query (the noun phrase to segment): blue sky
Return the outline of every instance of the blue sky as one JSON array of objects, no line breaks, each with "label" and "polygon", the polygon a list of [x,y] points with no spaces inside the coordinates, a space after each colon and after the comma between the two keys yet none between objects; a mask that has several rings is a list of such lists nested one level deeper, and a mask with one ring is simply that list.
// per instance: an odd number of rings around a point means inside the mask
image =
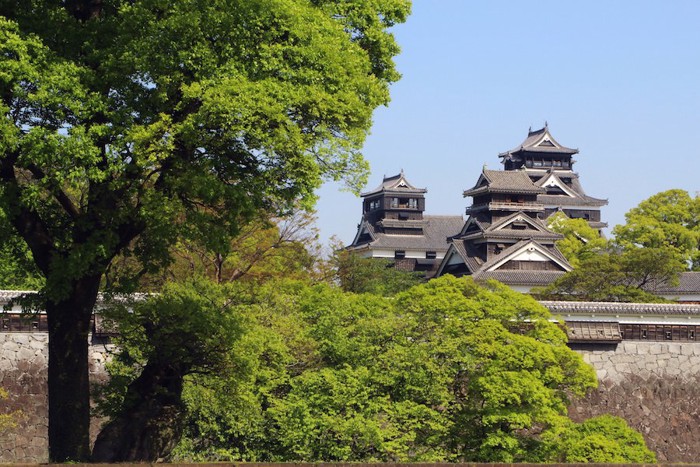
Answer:
[{"label": "blue sky", "polygon": [[[391,87],[392,103],[376,110],[373,127],[363,152],[372,169],[367,189],[376,187],[385,175],[393,175],[403,169],[411,184],[427,188],[426,214],[462,214],[471,200],[462,198],[462,191],[474,185],[485,163],[491,169],[501,169],[497,154],[520,144],[530,128],[541,128],[546,120],[555,139],[563,145],[580,149],[574,166],[588,195],[610,200],[601,214],[610,227],[624,222],[624,213],[658,191],[676,188],[700,192],[700,1],[523,1],[415,0],[409,21],[393,30],[403,52],[395,59],[403,78]],[[353,239],[361,214],[361,199],[328,183],[319,191],[318,220],[322,242],[334,234],[347,244]]]}]

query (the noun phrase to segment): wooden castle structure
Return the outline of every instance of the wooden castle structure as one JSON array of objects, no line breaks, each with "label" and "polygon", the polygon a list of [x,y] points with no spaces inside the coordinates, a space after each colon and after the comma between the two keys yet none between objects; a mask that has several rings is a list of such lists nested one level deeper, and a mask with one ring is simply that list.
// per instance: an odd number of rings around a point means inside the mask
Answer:
[{"label": "wooden castle structure", "polygon": [[434,216],[424,215],[426,189],[413,186],[402,172],[397,175],[384,178],[381,184],[375,189],[361,194],[363,199],[362,208],[362,218],[356,235],[348,250],[365,257],[390,259],[394,261],[396,267],[403,270],[424,272],[428,277],[433,277],[448,248],[447,238],[459,230],[464,221],[462,216]]},{"label": "wooden castle structure", "polygon": [[466,222],[459,216],[424,216],[426,189],[416,188],[408,182],[403,172],[393,177],[386,177],[378,188],[363,194],[363,215],[357,234],[348,249],[368,257],[393,258],[397,268],[413,271],[425,271],[427,278],[444,274],[469,275],[482,279],[493,278],[522,291],[548,284],[572,268],[554,244],[562,237],[548,229],[546,219],[559,211],[569,217],[585,219],[593,228],[600,230],[607,225],[601,221],[600,210],[608,201],[588,196],[583,190],[578,175],[573,170],[573,157],[579,150],[563,146],[555,141],[546,124],[542,129],[528,132],[527,138],[517,147],[499,154],[504,170],[483,170],[474,186],[463,192],[463,197],[472,197],[472,204],[466,210]]}]

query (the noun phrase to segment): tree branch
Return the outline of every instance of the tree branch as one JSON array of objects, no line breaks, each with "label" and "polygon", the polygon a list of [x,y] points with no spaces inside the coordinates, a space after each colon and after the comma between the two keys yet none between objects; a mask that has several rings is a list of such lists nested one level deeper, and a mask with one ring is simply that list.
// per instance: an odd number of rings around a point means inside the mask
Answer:
[{"label": "tree branch", "polygon": [[14,208],[6,215],[19,234],[26,242],[32,253],[36,264],[43,274],[49,276],[51,259],[56,252],[51,234],[38,214],[30,208],[23,206],[20,199],[22,189],[15,176],[14,164],[19,157],[19,152],[15,151],[4,158],[0,164],[0,179],[5,187],[4,193],[7,197],[8,204]]}]

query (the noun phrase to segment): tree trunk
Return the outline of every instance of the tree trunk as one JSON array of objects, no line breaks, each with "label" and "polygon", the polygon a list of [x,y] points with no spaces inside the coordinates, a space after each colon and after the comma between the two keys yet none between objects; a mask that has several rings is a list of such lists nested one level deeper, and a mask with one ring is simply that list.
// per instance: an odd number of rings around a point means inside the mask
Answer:
[{"label": "tree trunk", "polygon": [[46,306],[49,334],[48,398],[49,404],[49,458],[51,462],[84,462],[90,459],[89,433],[90,421],[90,392],[88,368],[88,338],[91,316],[97,297],[100,278],[96,276],[82,279],[74,283],[68,299],[58,302],[48,300]]},{"label": "tree trunk", "polygon": [[155,462],[161,460],[170,453],[180,439],[182,432],[182,414],[185,409],[181,399],[185,372],[167,362],[149,362],[139,377],[129,385],[121,413],[111,419],[100,432],[95,442],[92,458],[93,462],[111,463],[118,462]]}]

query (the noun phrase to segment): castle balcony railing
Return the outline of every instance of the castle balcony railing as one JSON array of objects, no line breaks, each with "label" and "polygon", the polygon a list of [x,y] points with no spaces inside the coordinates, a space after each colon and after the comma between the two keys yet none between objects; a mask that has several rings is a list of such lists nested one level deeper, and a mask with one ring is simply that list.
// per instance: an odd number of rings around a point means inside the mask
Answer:
[{"label": "castle balcony railing", "polygon": [[493,201],[488,203],[476,204],[466,208],[466,213],[467,215],[485,210],[494,211],[511,211],[515,212],[519,211],[538,212],[544,212],[545,209],[544,204],[533,202],[517,202]]}]

